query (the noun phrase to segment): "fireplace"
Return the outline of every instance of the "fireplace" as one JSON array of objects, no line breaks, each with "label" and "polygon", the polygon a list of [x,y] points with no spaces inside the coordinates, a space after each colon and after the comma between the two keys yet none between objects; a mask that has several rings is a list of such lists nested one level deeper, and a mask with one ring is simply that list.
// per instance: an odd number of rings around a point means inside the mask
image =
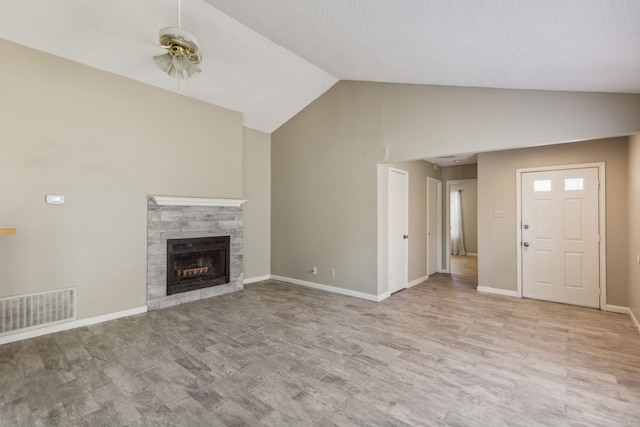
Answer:
[{"label": "fireplace", "polygon": [[[243,200],[162,196],[148,196],[147,204],[147,306],[150,311],[243,290]],[[200,252],[209,257],[209,261],[199,260]],[[170,252],[178,257],[171,261]],[[179,267],[173,262],[180,262],[184,265]],[[221,241],[225,246],[225,250],[220,247]],[[222,236],[222,241],[218,240],[215,236]],[[206,239],[215,239],[212,246],[211,242]],[[199,243],[195,239],[205,239]]]},{"label": "fireplace", "polygon": [[218,236],[216,237],[206,237],[175,239],[167,239],[167,285],[166,294],[170,295],[230,283],[230,236]]}]

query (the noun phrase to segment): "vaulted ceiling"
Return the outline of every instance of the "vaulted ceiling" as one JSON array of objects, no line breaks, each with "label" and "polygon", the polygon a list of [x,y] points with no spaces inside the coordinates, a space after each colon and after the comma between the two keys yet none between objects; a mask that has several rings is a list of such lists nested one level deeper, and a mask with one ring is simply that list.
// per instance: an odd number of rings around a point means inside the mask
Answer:
[{"label": "vaulted ceiling", "polygon": [[640,93],[640,1],[636,0],[330,0],[181,0],[182,27],[196,36],[203,55],[202,73],[182,84],[158,70],[152,59],[159,28],[177,25],[177,0],[3,0],[0,4],[0,37],[14,42],[207,102],[242,112],[246,126],[271,133],[341,79],[404,83],[524,89]]}]

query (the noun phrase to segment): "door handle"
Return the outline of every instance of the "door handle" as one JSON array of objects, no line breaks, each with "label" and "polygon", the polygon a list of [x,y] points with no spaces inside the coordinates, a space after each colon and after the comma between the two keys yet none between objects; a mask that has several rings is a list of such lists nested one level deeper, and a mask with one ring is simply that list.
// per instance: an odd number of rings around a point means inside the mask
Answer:
[{"label": "door handle", "polygon": [[403,234],[403,238],[405,239],[408,239],[409,237],[409,236],[405,234],[404,236]]},{"label": "door handle", "polygon": [[531,245],[527,242],[524,242],[523,245],[524,247],[528,247]]}]

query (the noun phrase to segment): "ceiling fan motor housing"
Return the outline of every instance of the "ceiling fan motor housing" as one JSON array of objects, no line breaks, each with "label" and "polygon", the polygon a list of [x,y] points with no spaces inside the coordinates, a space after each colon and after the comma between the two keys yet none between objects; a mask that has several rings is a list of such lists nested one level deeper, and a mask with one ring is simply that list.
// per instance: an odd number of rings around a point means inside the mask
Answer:
[{"label": "ceiling fan motor housing", "polygon": [[186,31],[176,27],[166,27],[160,30],[159,44],[168,52],[166,54],[155,56],[154,59],[159,68],[163,71],[167,72],[170,76],[178,78],[185,78],[185,74],[190,77],[200,72],[200,69],[196,66],[202,61],[202,57],[199,52],[196,38]]}]

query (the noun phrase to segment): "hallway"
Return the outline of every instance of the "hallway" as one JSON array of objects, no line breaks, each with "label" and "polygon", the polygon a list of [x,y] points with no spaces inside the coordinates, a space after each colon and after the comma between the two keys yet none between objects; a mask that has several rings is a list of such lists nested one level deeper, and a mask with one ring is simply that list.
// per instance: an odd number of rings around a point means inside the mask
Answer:
[{"label": "hallway", "polygon": [[458,255],[451,255],[451,275],[453,281],[467,286],[472,289],[476,289],[478,282],[478,257],[467,255],[462,256]]}]

